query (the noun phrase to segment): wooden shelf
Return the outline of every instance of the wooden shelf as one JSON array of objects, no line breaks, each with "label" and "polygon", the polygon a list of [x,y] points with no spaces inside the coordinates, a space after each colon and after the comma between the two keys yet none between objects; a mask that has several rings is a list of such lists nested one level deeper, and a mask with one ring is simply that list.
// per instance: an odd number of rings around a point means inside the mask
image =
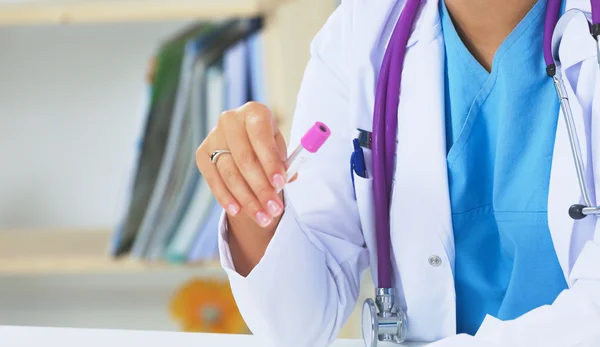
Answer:
[{"label": "wooden shelf", "polygon": [[200,20],[230,17],[253,17],[272,10],[281,0],[20,0],[10,0],[6,2],[0,2],[0,25],[20,25],[111,22],[196,19]]},{"label": "wooden shelf", "polygon": [[203,272],[213,272],[217,275],[223,273],[217,261],[212,262],[186,265],[177,265],[162,263],[149,263],[127,258],[116,260],[109,257],[106,251],[111,235],[111,230],[0,230],[0,275],[73,274],[135,272],[154,270],[175,270],[194,271],[201,268]]}]

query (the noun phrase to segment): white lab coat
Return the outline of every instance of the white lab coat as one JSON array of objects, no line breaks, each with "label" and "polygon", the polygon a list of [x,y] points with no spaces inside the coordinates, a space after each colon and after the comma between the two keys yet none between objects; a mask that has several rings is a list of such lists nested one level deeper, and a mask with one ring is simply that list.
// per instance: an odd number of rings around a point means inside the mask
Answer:
[{"label": "white lab coat", "polygon": [[[387,43],[403,5],[404,0],[346,0],[332,15],[313,42],[310,59],[299,95],[291,139],[291,149],[299,143],[299,137],[316,121],[323,121],[332,129],[332,135],[324,147],[301,169],[298,180],[285,188],[286,211],[261,261],[247,277],[240,276],[233,268],[227,242],[226,223],[222,223],[219,240],[222,264],[226,270],[241,313],[254,334],[277,346],[320,347],[331,343],[355,307],[362,273],[369,265],[377,278],[372,180],[355,177],[357,202],[353,196],[349,160],[357,128],[371,130],[376,79]],[[423,0],[408,46],[403,75],[398,120],[397,162],[391,209],[391,234],[394,281],[400,303],[408,312],[408,339],[415,341],[438,341],[435,346],[448,346],[456,340],[455,297],[453,277],[454,247],[447,179],[444,103],[444,47],[437,0]],[[561,114],[557,130],[549,191],[548,215],[550,228],[557,255],[569,286],[552,305],[538,308],[513,321],[503,322],[488,316],[473,340],[476,346],[572,346],[600,333],[600,224],[594,216],[575,222],[566,214],[570,205],[581,201],[564,121]],[[569,82],[567,86],[584,156],[588,182],[600,181],[600,130],[600,74],[597,67],[594,41],[584,28],[574,25],[565,32],[561,50],[563,70]],[[588,0],[568,0],[566,8],[578,8],[590,12]],[[592,187],[592,202],[600,191],[599,184]],[[428,261],[433,255],[442,259],[441,265]],[[370,168],[370,151],[366,150],[367,164]]]}]

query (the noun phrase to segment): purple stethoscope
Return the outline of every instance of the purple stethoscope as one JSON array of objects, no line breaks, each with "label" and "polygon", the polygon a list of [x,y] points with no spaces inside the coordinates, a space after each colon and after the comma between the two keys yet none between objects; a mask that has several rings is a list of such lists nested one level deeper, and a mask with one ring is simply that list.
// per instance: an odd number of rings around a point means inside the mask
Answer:
[{"label": "purple stethoscope", "polygon": [[[396,304],[392,284],[392,272],[390,234],[390,209],[392,181],[394,169],[397,129],[397,115],[399,103],[401,77],[406,47],[421,0],[407,0],[394,29],[384,55],[376,87],[373,121],[372,146],[373,186],[374,192],[378,282],[374,300],[369,298],[363,304],[363,339],[366,347],[375,347],[379,341],[401,343],[406,339],[408,324],[406,311]],[[569,215],[574,219],[581,219],[589,215],[600,215],[600,207],[592,206],[585,178],[580,147],[567,94],[562,81],[558,48],[565,26],[576,18],[585,19],[589,26],[591,34],[596,41],[600,67],[600,0],[591,0],[592,24],[581,10],[568,10],[559,20],[562,0],[548,0],[543,35],[543,51],[547,75],[553,79],[565,121],[582,197],[583,203],[571,205]]]}]

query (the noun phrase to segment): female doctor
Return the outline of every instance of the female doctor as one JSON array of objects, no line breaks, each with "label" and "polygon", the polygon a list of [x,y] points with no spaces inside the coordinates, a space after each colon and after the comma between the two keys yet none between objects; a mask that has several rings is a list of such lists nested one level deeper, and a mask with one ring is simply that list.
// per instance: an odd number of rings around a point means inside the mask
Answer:
[{"label": "female doctor", "polygon": [[[565,124],[552,79],[547,76],[543,52],[544,21],[547,0],[421,0],[406,45],[397,118],[398,122],[390,210],[392,289],[408,320],[406,340],[436,342],[431,346],[576,346],[600,334],[600,224],[594,216],[574,221],[567,212],[572,204],[582,201]],[[376,88],[386,48],[406,0],[346,0],[332,15],[312,43],[310,59],[298,97],[289,149],[297,146],[303,133],[318,120],[328,125],[332,135],[319,152],[303,166],[294,182],[286,185],[282,195],[276,193],[285,183],[286,146],[268,108],[253,102],[222,114],[219,124],[197,150],[197,165],[225,210],[219,237],[221,261],[227,272],[239,309],[253,333],[275,346],[329,346],[355,307],[362,274],[370,266],[376,282],[378,274],[372,174],[358,175],[349,171],[354,137],[372,131]],[[600,189],[600,150],[600,82],[595,42],[585,25],[575,23],[565,28],[559,52],[563,76],[580,142],[583,164],[593,204]],[[561,11],[577,8],[590,15],[589,0],[566,0]],[[372,168],[372,150],[363,146],[367,171]],[[224,150],[216,161],[210,154]]]}]

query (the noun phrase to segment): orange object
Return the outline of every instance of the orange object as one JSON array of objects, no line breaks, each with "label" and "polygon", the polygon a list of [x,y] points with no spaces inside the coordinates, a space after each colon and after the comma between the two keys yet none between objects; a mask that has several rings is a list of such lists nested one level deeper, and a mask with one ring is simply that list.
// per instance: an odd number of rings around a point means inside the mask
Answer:
[{"label": "orange object", "polygon": [[177,290],[170,304],[170,310],[173,317],[180,322],[182,330],[186,332],[198,332],[232,334],[241,334],[250,333],[239,312],[229,285],[227,282],[215,280],[197,279],[192,279]]}]

